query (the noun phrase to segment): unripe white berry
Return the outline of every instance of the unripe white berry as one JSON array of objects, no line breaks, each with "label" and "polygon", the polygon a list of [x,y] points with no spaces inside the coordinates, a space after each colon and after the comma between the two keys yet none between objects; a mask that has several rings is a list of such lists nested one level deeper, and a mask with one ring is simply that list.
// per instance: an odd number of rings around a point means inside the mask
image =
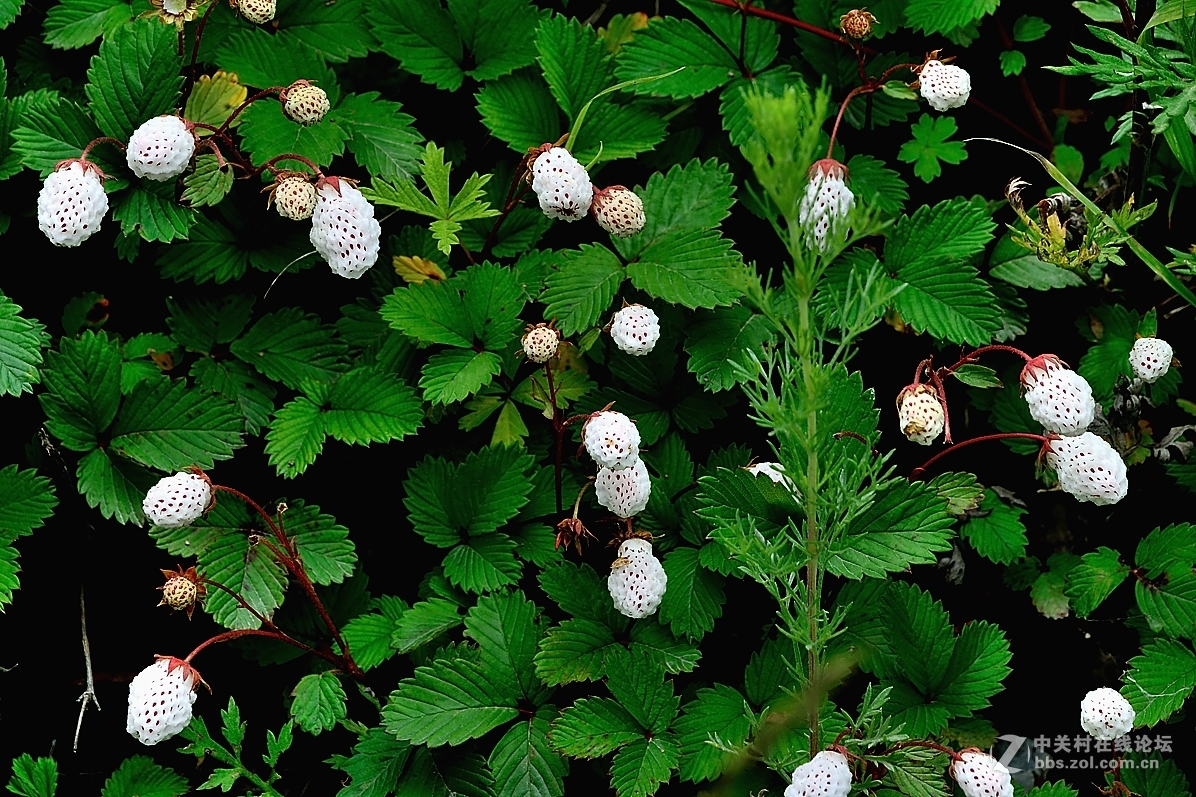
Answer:
[{"label": "unripe white berry", "polygon": [[1136,712],[1127,700],[1114,689],[1103,687],[1089,692],[1081,702],[1081,727],[1097,740],[1108,741],[1116,739],[1130,732],[1133,728],[1136,717]]},{"label": "unripe white berry", "polygon": [[817,162],[811,167],[806,192],[799,207],[799,222],[813,236],[814,248],[824,252],[829,246],[829,236],[833,229],[840,238],[846,233],[846,222],[854,206],[854,193],[846,186],[847,168],[833,159],[825,159]]},{"label": "unripe white berry", "polygon": [[951,765],[950,771],[966,797],[1013,797],[1014,793],[1009,770],[992,756],[977,750],[969,750],[961,753],[960,758]]},{"label": "unripe white berry", "polygon": [[1031,416],[1047,430],[1062,435],[1076,435],[1084,432],[1094,419],[1095,403],[1090,385],[1082,376],[1066,367],[1056,356],[1047,354],[1035,358],[1026,364],[1021,374],[1021,383]]},{"label": "unripe white berry", "polygon": [[283,112],[289,119],[303,126],[309,126],[319,123],[323,119],[330,109],[330,102],[325,90],[304,81],[297,81],[280,94]]},{"label": "unripe white berry", "polygon": [[594,191],[593,198],[590,210],[598,224],[607,232],[618,237],[629,237],[642,231],[646,221],[643,203],[640,197],[631,190],[621,186],[613,186]]},{"label": "unripe white berry", "polygon": [[796,768],[792,774],[791,783],[785,790],[784,797],[848,797],[853,779],[846,757],[837,751],[831,750],[824,750],[815,755],[810,761]]},{"label": "unripe white berry", "polygon": [[317,192],[315,187],[305,176],[297,174],[291,174],[280,177],[273,191],[273,201],[280,216],[293,220],[303,220],[311,218],[317,204]]},{"label": "unripe white berry", "polygon": [[905,388],[898,396],[899,427],[908,439],[921,445],[931,445],[943,433],[945,425],[945,414],[935,389],[928,385],[921,384]]},{"label": "unripe white berry", "polygon": [[522,339],[521,344],[525,355],[532,363],[543,364],[558,354],[561,338],[560,333],[555,329],[545,324],[539,324],[529,327]]},{"label": "unripe white berry", "polygon": [[276,15],[277,5],[277,0],[238,0],[237,7],[248,22],[259,25],[272,21]]},{"label": "unripe white berry", "polygon": [[374,208],[355,187],[345,180],[329,178],[317,187],[317,202],[312,217],[312,228],[308,239],[335,273],[348,279],[358,279],[376,263],[380,249],[381,228],[374,216]]},{"label": "unripe white berry", "polygon": [[154,745],[176,735],[189,725],[192,715],[192,705],[196,698],[195,688],[200,681],[198,674],[189,664],[175,658],[161,658],[141,672],[130,682],[126,731],[144,745]]}]

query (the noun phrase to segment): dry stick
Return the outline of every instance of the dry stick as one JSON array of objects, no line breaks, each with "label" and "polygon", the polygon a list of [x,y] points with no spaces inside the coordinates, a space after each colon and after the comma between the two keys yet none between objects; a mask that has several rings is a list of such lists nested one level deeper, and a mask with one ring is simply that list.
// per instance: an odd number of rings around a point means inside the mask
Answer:
[{"label": "dry stick", "polygon": [[91,659],[89,640],[86,623],[86,615],[84,595],[84,588],[81,584],[80,591],[80,612],[82,645],[85,659],[86,677],[85,692],[77,699],[81,704],[73,744],[73,752],[77,753],[82,724],[86,710],[89,704],[94,703],[97,711],[102,710],[95,693],[93,670]]}]

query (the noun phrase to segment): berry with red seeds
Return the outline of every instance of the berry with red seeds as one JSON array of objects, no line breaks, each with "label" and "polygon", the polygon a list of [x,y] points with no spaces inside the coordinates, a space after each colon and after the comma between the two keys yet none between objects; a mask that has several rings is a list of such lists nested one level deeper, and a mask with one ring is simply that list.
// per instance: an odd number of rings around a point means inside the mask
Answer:
[{"label": "berry with red seeds", "polygon": [[201,517],[211,503],[212,491],[210,483],[206,478],[190,472],[180,472],[175,475],[163,478],[147,492],[142,504],[143,511],[153,525],[163,528],[177,528],[188,526]]},{"label": "berry with red seeds", "polygon": [[54,245],[75,248],[97,231],[109,207],[108,199],[103,187],[103,175],[96,166],[78,160],[72,160],[59,165],[46,179],[38,197],[38,226]]},{"label": "berry with red seeds", "polygon": [[564,147],[551,147],[536,158],[532,168],[532,189],[536,193],[541,209],[549,218],[575,221],[585,216],[591,205],[594,193],[592,184],[585,168]]},{"label": "berry with red seeds", "polygon": [[1129,360],[1135,377],[1147,383],[1153,383],[1166,374],[1170,369],[1174,355],[1174,351],[1171,345],[1162,339],[1150,337],[1137,339],[1134,344],[1129,355]]},{"label": "berry with red seeds", "polygon": [[643,230],[646,220],[643,203],[637,194],[623,186],[612,186],[607,188],[595,190],[590,210],[598,224],[607,232],[615,236],[624,238],[632,236]]},{"label": "berry with red seeds", "polygon": [[604,467],[600,468],[595,480],[595,493],[599,504],[621,518],[629,518],[644,511],[647,505],[651,492],[651,481],[645,465],[641,459],[636,461],[634,465],[620,470],[614,470]]},{"label": "berry with red seeds", "polygon": [[156,181],[166,181],[181,175],[186,169],[196,149],[195,136],[185,121],[176,115],[162,115],[146,121],[135,130],[130,138],[126,151],[127,166],[139,177]]},{"label": "berry with red seeds", "polygon": [[970,74],[961,68],[935,60],[930,60],[919,70],[919,84],[922,95],[934,109],[942,112],[963,106],[970,96],[971,86]]},{"label": "berry with red seeds", "polygon": [[636,356],[641,356],[650,353],[660,338],[660,328],[658,316],[652,309],[639,304],[632,304],[622,308],[613,316],[609,329],[613,341],[621,351]]}]

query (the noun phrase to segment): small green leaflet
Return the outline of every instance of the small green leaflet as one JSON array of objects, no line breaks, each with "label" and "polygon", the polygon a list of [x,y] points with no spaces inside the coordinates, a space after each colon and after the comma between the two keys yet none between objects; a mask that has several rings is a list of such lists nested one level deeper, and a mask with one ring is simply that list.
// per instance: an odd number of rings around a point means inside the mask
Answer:
[{"label": "small green leaflet", "polygon": [[305,675],[293,690],[290,714],[300,729],[317,736],[324,731],[333,729],[339,721],[347,716],[346,694],[337,676],[330,672]]},{"label": "small green leaflet", "polygon": [[354,659],[363,670],[368,671],[390,658],[397,652],[392,643],[392,639],[398,628],[398,623],[407,610],[405,603],[400,599],[389,596],[384,596],[378,599],[380,611],[359,615],[351,620],[340,629],[353,655]]},{"label": "small green leaflet", "polygon": [[198,217],[193,209],[184,207],[175,200],[173,183],[152,183],[144,181],[119,194],[112,210],[113,219],[120,222],[122,233],[127,236],[139,235],[142,240],[169,243],[176,240],[185,240]]},{"label": "small green leaflet", "polygon": [[54,797],[57,785],[57,765],[53,757],[42,757],[34,759],[26,752],[12,760],[12,776],[7,785],[7,789],[20,797]]},{"label": "small green leaflet", "polygon": [[441,252],[448,254],[453,244],[460,244],[457,234],[462,228],[462,221],[497,216],[500,212],[483,199],[485,184],[491,179],[489,175],[479,176],[476,172],[469,177],[456,195],[450,197],[450,173],[452,164],[444,161],[444,150],[429,142],[421,158],[420,175],[428,193],[421,193],[411,180],[389,183],[378,179],[362,192],[368,199],[377,204],[392,206],[434,219],[430,228]]},{"label": "small green leaflet", "polygon": [[1002,74],[1007,77],[1020,75],[1025,68],[1027,63],[1025,54],[1019,50],[1008,50],[1000,53],[999,58]]},{"label": "small green leaflet", "polygon": [[910,128],[914,139],[903,144],[898,153],[898,159],[905,163],[914,163],[914,173],[927,184],[943,174],[941,163],[957,165],[967,158],[966,148],[964,142],[956,141],[948,141],[958,130],[958,126],[953,117],[946,116],[932,117],[926,113]]},{"label": "small green leaflet", "polygon": [[993,490],[985,490],[984,497],[978,508],[980,514],[973,514],[960,529],[960,536],[968,540],[981,555],[999,564],[1008,564],[1024,558],[1028,541],[1024,524],[1020,519],[1028,510],[1002,501]]},{"label": "small green leaflet", "polygon": [[691,783],[717,779],[734,756],[719,749],[710,742],[716,733],[722,743],[737,748],[746,741],[752,729],[752,716],[744,698],[735,688],[717,683],[713,688],[697,689],[696,698],[682,707],[681,714],[674,727],[680,747],[680,778]]},{"label": "small green leaflet", "polygon": [[27,319],[21,316],[22,308],[0,292],[0,395],[19,395],[32,390],[32,385],[39,381],[38,368],[42,363],[42,347],[46,341],[44,326],[35,320]]},{"label": "small green leaflet", "polygon": [[1087,617],[1124,581],[1129,572],[1129,567],[1121,563],[1119,552],[1103,546],[1094,551],[1083,555],[1082,560],[1069,574],[1065,591],[1071,602],[1073,608],[1079,617]]},{"label": "small green leaflet", "polygon": [[1172,636],[1191,639],[1196,636],[1196,576],[1192,569],[1196,561],[1196,528],[1188,524],[1179,524],[1152,531],[1138,546],[1134,557],[1138,567],[1145,570],[1146,579],[1135,582],[1137,602],[1152,630]]}]

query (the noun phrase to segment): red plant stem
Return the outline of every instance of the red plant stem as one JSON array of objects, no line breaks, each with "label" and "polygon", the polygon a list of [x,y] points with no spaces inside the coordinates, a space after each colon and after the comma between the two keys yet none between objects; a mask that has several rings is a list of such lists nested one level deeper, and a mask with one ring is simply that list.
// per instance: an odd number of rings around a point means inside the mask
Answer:
[{"label": "red plant stem", "polygon": [[1029,433],[999,433],[977,437],[963,441],[941,451],[911,473],[911,479],[920,478],[922,473],[940,459],[952,452],[976,443],[1006,439],[1034,439],[1045,445],[1050,439],[1042,435]]},{"label": "red plant stem", "polygon": [[865,93],[870,93],[876,90],[876,87],[870,83],[855,88],[845,97],[841,104],[834,123],[830,137],[827,153],[827,159],[832,158],[838,131],[846,109],[850,103],[855,97]]},{"label": "red plant stem", "polygon": [[[188,72],[188,76],[186,84],[181,95],[179,106],[181,109],[185,107],[196,81],[196,68],[198,53],[208,17],[219,3],[219,0],[210,0],[208,9],[202,17],[196,30]],[[182,41],[180,41],[180,56],[182,48]]]},{"label": "red plant stem", "polygon": [[[274,86],[260,91],[244,101],[235,109],[231,113],[218,130],[216,134],[222,134],[228,131],[231,125],[242,112],[253,103],[270,95],[279,93],[288,87],[282,86]],[[217,1],[213,0],[213,7]]]},{"label": "red plant stem", "polygon": [[234,640],[246,636],[259,636],[274,639],[294,646],[300,649],[313,654],[337,666],[343,666],[345,662],[331,653],[314,649],[290,637],[283,632],[255,629],[238,629],[218,634],[204,641],[183,659],[189,664],[196,655],[211,645]]},{"label": "red plant stem", "polygon": [[488,234],[482,249],[482,253],[488,252],[493,244],[501,225],[530,189],[530,185],[525,185],[516,197],[516,190],[526,175],[527,164],[531,154],[525,154],[518,165],[510,186],[501,212]]},{"label": "red plant stem", "polygon": [[110,143],[118,147],[121,151],[125,151],[126,147],[124,143],[114,138],[105,136],[94,139],[87,144],[79,156],[79,161],[86,162],[87,156],[94,146],[104,143]]},{"label": "red plant stem", "polygon": [[[844,45],[852,46],[852,41],[848,38],[792,17],[765,9],[755,7],[741,0],[709,0],[714,3],[737,10],[741,13],[756,16],[789,25]],[[859,48],[870,54],[876,54],[876,50],[860,45]]]},{"label": "red plant stem", "polygon": [[942,408],[944,415],[944,441],[949,446],[953,444],[951,433],[948,407],[945,392],[945,388],[938,372],[931,369],[930,374],[931,378],[937,390],[939,402]]},{"label": "red plant stem", "polygon": [[[1027,80],[1024,74],[1018,74],[1017,79],[1024,98],[1033,115],[1045,142],[1049,143],[1053,149],[1053,134],[1035,100]],[[1006,49],[1014,48],[1014,43],[999,18],[994,18]]]},{"label": "red plant stem", "polygon": [[1054,146],[1052,138],[1041,139],[1023,128],[1007,116],[982,102],[973,95],[969,97],[968,103],[974,106],[998,120],[1036,145],[1050,151]]},{"label": "red plant stem", "polygon": [[998,344],[994,344],[977,349],[969,354],[965,355],[955,364],[945,369],[940,369],[940,373],[953,373],[964,364],[972,364],[979,355],[993,351],[1002,351],[1012,353],[1021,357],[1027,362],[1031,361],[1033,358],[1023,351],[1014,347]]},{"label": "red plant stem", "polygon": [[[317,594],[303,564],[297,549],[271,517],[258,503],[248,496],[233,488],[212,484],[213,489],[231,494],[243,500],[265,520],[288,556],[280,556],[284,565],[296,579],[317,611],[340,648],[342,655],[338,663],[342,663],[355,677],[363,677],[364,673],[352,658],[348,645]],[[281,554],[276,549],[275,554]]]},{"label": "red plant stem", "polygon": [[921,383],[921,377],[925,369],[931,367],[932,363],[932,358],[927,358],[918,364],[913,380],[911,384],[916,387]]},{"label": "red plant stem", "polygon": [[274,169],[274,164],[286,160],[293,160],[301,162],[310,168],[318,178],[323,178],[324,176],[320,167],[306,157],[293,153],[285,153],[272,158],[253,170],[252,174],[256,175],[268,169],[272,174],[279,170]]}]

